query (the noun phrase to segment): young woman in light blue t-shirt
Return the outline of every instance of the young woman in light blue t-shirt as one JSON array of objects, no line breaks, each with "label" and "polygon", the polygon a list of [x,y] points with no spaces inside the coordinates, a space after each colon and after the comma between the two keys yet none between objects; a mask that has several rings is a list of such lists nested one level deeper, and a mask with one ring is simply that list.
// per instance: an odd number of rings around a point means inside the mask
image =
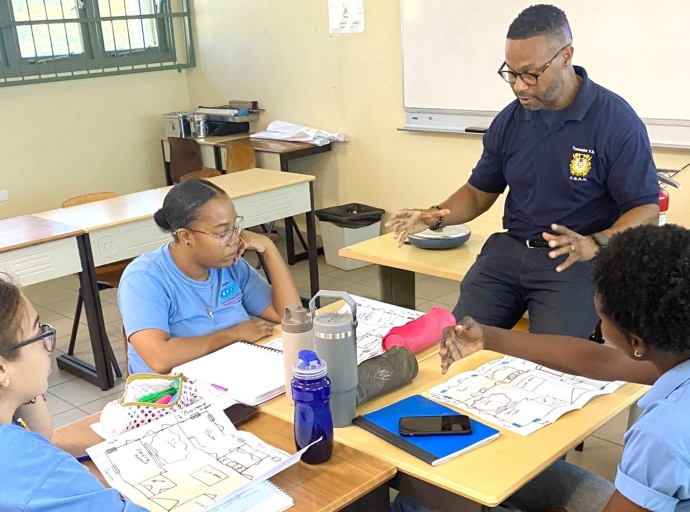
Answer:
[{"label": "young woman in light blue t-shirt", "polygon": [[[186,180],[175,185],[166,196],[162,207],[153,218],[160,228],[172,234],[173,240],[156,251],[142,255],[131,263],[124,272],[118,290],[118,301],[128,342],[129,373],[144,372],[169,373],[174,367],[213,352],[236,341],[256,341],[274,332],[270,322],[280,322],[286,306],[300,304],[300,298],[289,270],[273,242],[267,237],[242,229],[243,218],[237,214],[232,201],[224,191],[211,182],[203,180]],[[248,248],[262,254],[271,277],[272,285],[241,257]]]},{"label": "young woman in light blue t-shirt", "polygon": [[55,348],[56,332],[51,326],[41,323],[34,308],[13,284],[0,278],[0,511],[46,512],[88,511],[109,512],[135,512],[147,510],[121,498],[115,489],[106,488],[83,466],[72,456],[56,447],[48,440],[52,434],[52,423],[41,395],[46,392],[51,365],[50,352]]}]

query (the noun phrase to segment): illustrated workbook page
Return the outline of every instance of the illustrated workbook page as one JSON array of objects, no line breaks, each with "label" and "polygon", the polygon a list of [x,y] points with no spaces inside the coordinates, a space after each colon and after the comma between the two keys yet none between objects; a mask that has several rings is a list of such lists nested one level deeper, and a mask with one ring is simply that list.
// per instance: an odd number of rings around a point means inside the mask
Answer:
[{"label": "illustrated workbook page", "polygon": [[87,449],[88,453],[109,484],[135,503],[154,512],[189,512],[220,504],[299,460],[300,452],[292,456],[285,452],[265,443],[251,433],[236,430],[220,408],[203,401],[125,433],[113,440],[104,442]]},{"label": "illustrated workbook page", "polygon": [[[358,324],[356,329],[357,341],[357,365],[383,353],[382,339],[392,328],[404,325],[422,316],[423,313],[354,295],[350,295],[357,305],[357,318]],[[351,313],[349,305],[345,305],[337,312],[342,313]]]},{"label": "illustrated workbook page", "polygon": [[451,405],[468,412],[490,423],[522,435],[528,435],[557,420],[562,414],[582,408],[593,397],[611,393],[623,385],[623,381],[605,382],[559,372],[537,364],[517,358],[506,356],[504,358],[485,363],[473,371],[464,372],[453,377],[446,382],[427,391],[425,395],[431,399]]}]

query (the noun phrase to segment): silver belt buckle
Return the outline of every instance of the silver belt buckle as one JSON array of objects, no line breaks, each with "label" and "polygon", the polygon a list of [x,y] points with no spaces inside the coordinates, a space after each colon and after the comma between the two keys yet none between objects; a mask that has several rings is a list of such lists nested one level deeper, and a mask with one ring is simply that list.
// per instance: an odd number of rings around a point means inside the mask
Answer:
[{"label": "silver belt buckle", "polygon": [[531,240],[527,239],[526,238],[525,243],[528,248],[537,248],[531,245]]}]

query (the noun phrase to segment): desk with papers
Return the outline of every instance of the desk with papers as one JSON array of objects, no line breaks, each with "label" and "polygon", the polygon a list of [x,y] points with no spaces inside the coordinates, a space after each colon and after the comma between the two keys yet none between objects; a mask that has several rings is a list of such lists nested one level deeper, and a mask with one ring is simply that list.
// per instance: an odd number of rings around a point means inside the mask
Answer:
[{"label": "desk with papers", "polygon": [[[324,464],[312,466],[300,462],[272,477],[270,481],[291,496],[295,506],[289,510],[297,512],[327,512],[341,510],[352,512],[370,511],[375,512],[389,512],[389,502],[388,483],[395,474],[395,467],[391,464],[340,443],[335,443],[333,457]],[[89,426],[99,420],[98,413],[55,430],[52,441],[55,445],[75,456],[83,455],[86,449],[103,441]],[[257,435],[265,442],[289,453],[295,453],[291,424],[266,414],[260,414],[240,428]],[[83,464],[105,484],[105,480],[93,463],[89,461]]]}]

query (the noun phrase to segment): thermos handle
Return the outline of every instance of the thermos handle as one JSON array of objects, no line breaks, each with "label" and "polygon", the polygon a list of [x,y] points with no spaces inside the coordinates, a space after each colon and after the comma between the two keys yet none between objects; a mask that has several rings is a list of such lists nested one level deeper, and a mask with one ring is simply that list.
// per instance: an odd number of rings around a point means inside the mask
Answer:
[{"label": "thermos handle", "polygon": [[309,307],[312,319],[314,318],[315,310],[315,300],[319,297],[337,298],[345,301],[350,306],[352,313],[354,326],[357,327],[357,305],[350,295],[345,292],[339,291],[321,290],[315,294],[309,303]]}]

